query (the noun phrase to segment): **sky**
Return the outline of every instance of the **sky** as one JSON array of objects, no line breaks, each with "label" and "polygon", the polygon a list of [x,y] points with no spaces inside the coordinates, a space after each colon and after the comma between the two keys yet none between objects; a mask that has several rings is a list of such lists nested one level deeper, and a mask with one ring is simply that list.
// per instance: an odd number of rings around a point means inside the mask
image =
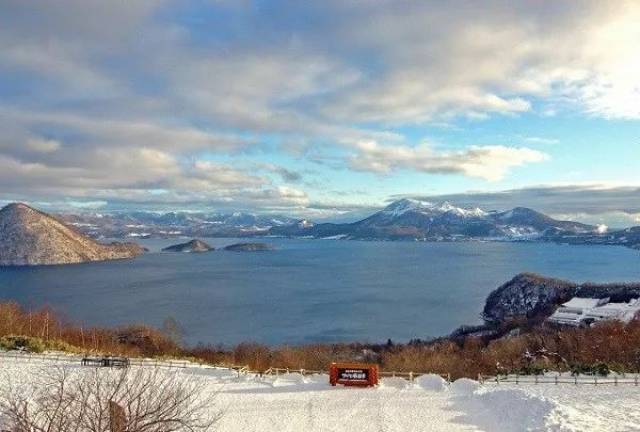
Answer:
[{"label": "sky", "polygon": [[24,201],[46,208],[88,210],[134,209],[247,211],[296,215],[318,219],[354,218],[404,196],[500,210],[519,205],[532,207],[558,217],[619,226],[640,225],[640,3],[633,1],[468,1],[350,0],[288,1],[212,0],[190,1],[0,0],[0,202]]}]

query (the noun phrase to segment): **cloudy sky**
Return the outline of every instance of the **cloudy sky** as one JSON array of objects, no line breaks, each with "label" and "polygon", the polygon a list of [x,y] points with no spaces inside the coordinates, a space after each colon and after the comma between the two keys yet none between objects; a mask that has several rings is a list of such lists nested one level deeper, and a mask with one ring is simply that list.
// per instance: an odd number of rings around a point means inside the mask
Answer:
[{"label": "cloudy sky", "polygon": [[569,218],[620,224],[640,223],[640,5],[637,1],[517,2],[358,0],[284,1],[217,0],[187,1],[0,0],[0,201],[22,200],[45,206],[89,208],[226,209],[295,214],[319,218],[358,215],[400,196],[448,198],[457,203],[502,209],[514,205],[526,205]]}]

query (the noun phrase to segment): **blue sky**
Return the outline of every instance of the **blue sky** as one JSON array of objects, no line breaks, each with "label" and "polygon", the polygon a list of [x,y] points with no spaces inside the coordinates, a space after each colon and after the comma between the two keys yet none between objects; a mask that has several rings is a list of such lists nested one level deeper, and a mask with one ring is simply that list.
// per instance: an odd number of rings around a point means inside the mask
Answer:
[{"label": "blue sky", "polygon": [[0,202],[19,200],[50,208],[88,208],[106,210],[117,208],[243,210],[292,214],[318,219],[355,217],[404,196],[498,208],[525,205],[565,218],[623,226],[640,224],[640,6],[634,1],[537,2],[405,1],[227,1],[223,0],[119,2],[70,0],[52,2],[0,0]]}]

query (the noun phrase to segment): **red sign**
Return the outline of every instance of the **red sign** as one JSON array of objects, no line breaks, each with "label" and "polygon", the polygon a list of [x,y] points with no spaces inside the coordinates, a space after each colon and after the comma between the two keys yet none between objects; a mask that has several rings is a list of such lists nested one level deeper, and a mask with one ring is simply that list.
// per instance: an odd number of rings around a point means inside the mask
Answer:
[{"label": "red sign", "polygon": [[332,363],[330,366],[330,383],[334,386],[338,384],[349,386],[373,386],[378,384],[379,369],[378,365],[372,364],[346,363]]}]

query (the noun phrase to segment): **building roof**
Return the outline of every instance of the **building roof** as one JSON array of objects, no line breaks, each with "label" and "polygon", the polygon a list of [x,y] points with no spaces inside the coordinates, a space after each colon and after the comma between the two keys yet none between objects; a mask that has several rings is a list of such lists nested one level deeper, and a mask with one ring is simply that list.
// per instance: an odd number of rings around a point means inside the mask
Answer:
[{"label": "building roof", "polygon": [[640,313],[640,299],[633,299],[628,303],[607,303],[609,298],[598,299],[588,298],[573,298],[565,303],[552,314],[547,320],[562,324],[578,325],[583,321],[599,321],[605,319],[616,319],[625,322],[629,322]]},{"label": "building roof", "polygon": [[585,309],[590,309],[596,307],[605,303],[608,301],[608,298],[603,299],[585,298],[581,298],[575,297],[570,300],[561,306],[568,308]]}]

